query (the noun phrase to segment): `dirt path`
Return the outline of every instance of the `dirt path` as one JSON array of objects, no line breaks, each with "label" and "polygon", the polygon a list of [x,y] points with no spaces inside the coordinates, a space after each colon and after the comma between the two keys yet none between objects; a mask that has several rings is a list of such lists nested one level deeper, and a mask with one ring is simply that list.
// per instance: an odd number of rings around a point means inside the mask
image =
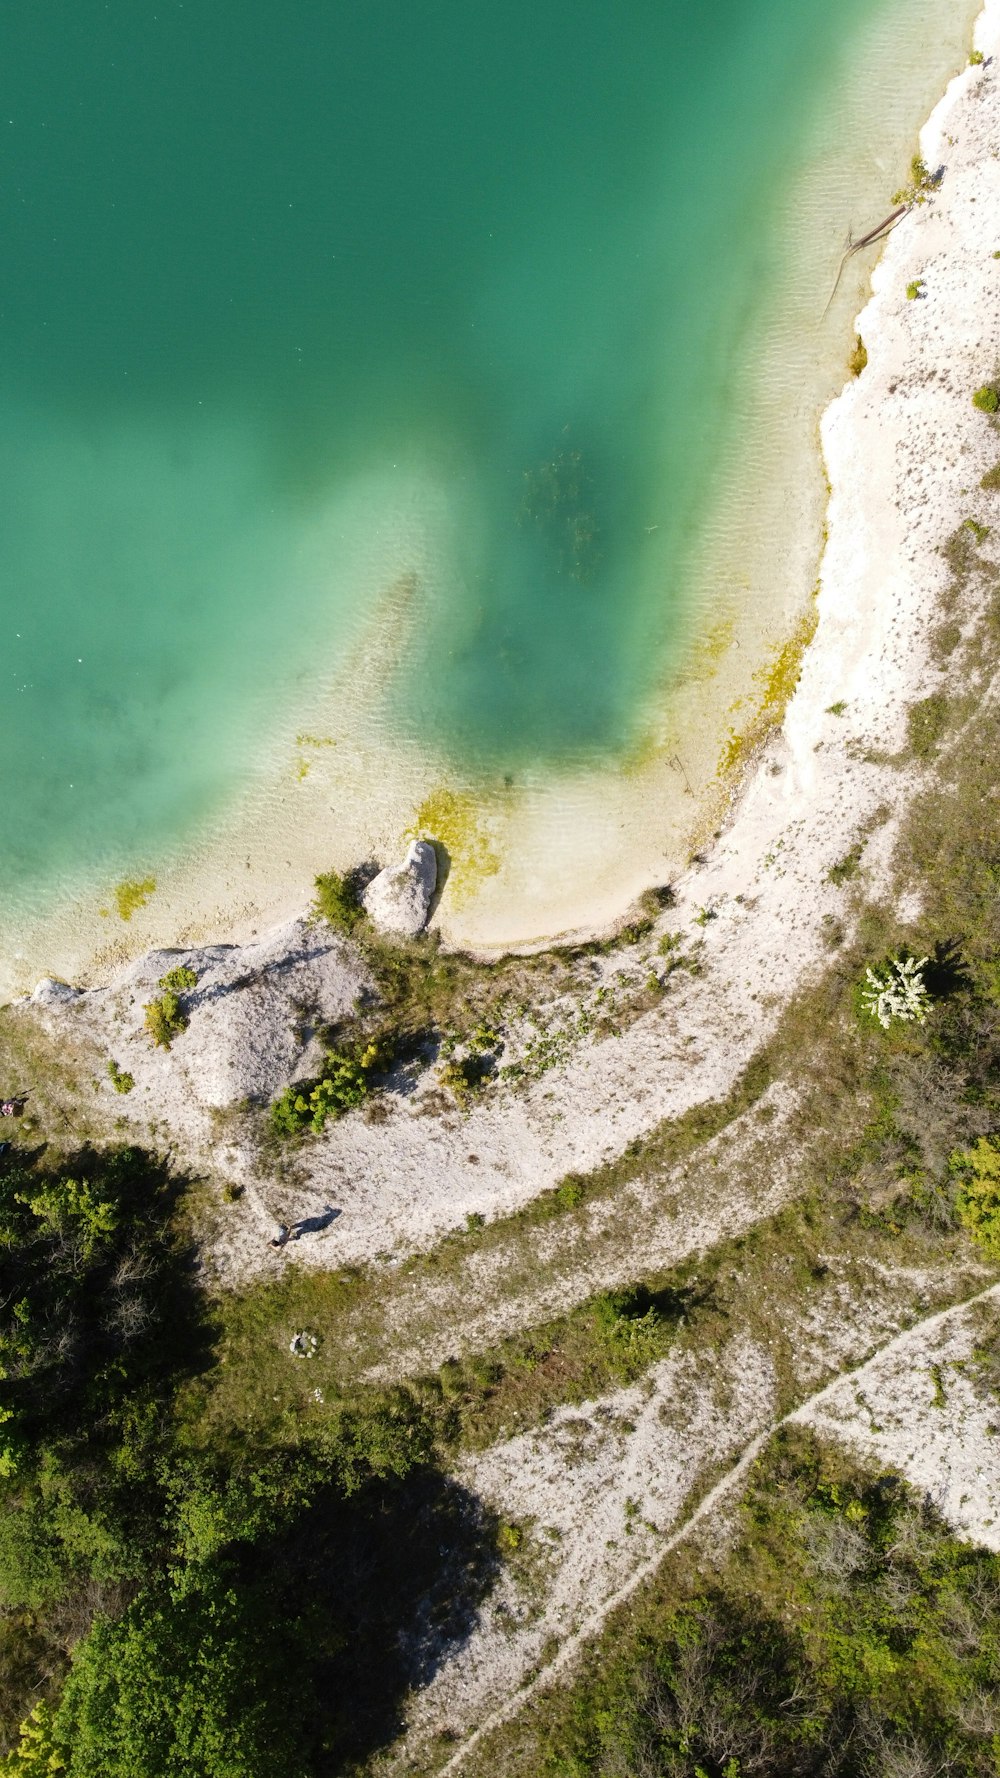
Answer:
[{"label": "dirt path", "polygon": [[974,1297],[939,1311],[889,1340],[875,1355],[848,1369],[751,1439],[735,1462],[669,1537],[659,1543],[654,1554],[641,1564],[620,1587],[589,1613],[537,1675],[501,1706],[491,1712],[438,1771],[438,1778],[458,1771],[476,1748],[493,1732],[521,1712],[535,1697],[569,1668],[586,1643],[599,1633],[610,1615],[636,1592],[657,1570],[666,1556],[687,1538],[744,1483],[754,1461],[781,1427],[820,1415],[824,1406],[836,1404],[847,1382],[874,1374],[885,1361],[919,1344],[926,1345],[928,1336],[969,1313],[976,1305],[1000,1302],[1000,1284],[994,1284]]}]

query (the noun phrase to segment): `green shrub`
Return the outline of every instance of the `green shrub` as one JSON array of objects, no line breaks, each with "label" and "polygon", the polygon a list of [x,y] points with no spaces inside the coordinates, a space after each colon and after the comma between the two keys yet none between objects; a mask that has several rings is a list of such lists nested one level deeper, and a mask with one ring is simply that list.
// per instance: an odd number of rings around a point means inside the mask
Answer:
[{"label": "green shrub", "polygon": [[892,200],[894,204],[922,204],[938,183],[921,156],[917,155],[911,160],[910,177],[908,183],[895,192]]},{"label": "green shrub", "polygon": [[963,521],[964,528],[970,531],[978,544],[983,544],[990,534],[990,528],[975,519],[970,517]]},{"label": "green shrub", "polygon": [[134,1078],[131,1073],[121,1070],[115,1059],[110,1059],[107,1064],[107,1073],[116,1091],[120,1094],[128,1094],[134,1089]]},{"label": "green shrub", "polygon": [[908,283],[906,287],[906,296],[908,300],[914,300],[919,298],[924,288],[924,281],[921,277]]},{"label": "green shrub", "polygon": [[971,1150],[955,1152],[951,1157],[950,1169],[960,1180],[956,1199],[956,1206],[960,1220],[991,1260],[1000,1261],[1000,1137],[981,1137]]},{"label": "green shrub", "polygon": [[969,66],[979,66],[983,64],[985,59],[984,52],[978,49],[974,49],[970,54],[969,61]]},{"label": "green shrub", "polygon": [[160,978],[159,985],[162,989],[176,993],[181,993],[192,989],[197,985],[198,979],[197,973],[187,965],[180,965],[173,968]]},{"label": "green shrub", "polygon": [[326,1056],[323,1073],[318,1080],[290,1085],[270,1107],[271,1128],[280,1136],[298,1135],[308,1130],[320,1133],[328,1120],[337,1118],[363,1102],[369,1091],[369,1074],[379,1066],[380,1054],[377,1044],[355,1045],[350,1050],[330,1050]]},{"label": "green shrub", "polygon": [[994,385],[983,385],[975,391],[972,397],[973,404],[978,410],[990,414],[995,414],[1000,408],[1000,394]]},{"label": "green shrub", "polygon": [[983,475],[980,481],[980,487],[987,492],[1000,491],[1000,463],[997,463]]},{"label": "green shrub", "polygon": [[336,929],[348,932],[357,924],[363,913],[356,883],[352,878],[332,871],[315,878],[316,894],[313,909],[314,917],[323,920]]},{"label": "green shrub", "polygon": [[145,1025],[155,1045],[169,1050],[174,1038],[187,1029],[189,1021],[178,996],[174,991],[167,989],[158,999],[144,1005]]}]

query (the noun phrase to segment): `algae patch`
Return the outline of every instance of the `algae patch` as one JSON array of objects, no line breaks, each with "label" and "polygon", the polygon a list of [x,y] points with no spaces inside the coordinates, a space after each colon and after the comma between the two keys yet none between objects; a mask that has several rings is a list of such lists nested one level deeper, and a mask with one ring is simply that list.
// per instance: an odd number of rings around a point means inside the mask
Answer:
[{"label": "algae patch", "polygon": [[414,837],[429,839],[444,848],[448,855],[452,890],[460,897],[470,895],[478,884],[500,871],[501,859],[483,816],[482,808],[474,794],[467,790],[457,791],[442,786],[428,795],[418,807],[412,832]]},{"label": "algae patch", "polygon": [[[117,912],[123,921],[129,921],[134,913],[144,908],[156,888],[156,880],[152,876],[141,879],[125,879],[114,887],[112,893]],[[102,908],[100,912],[106,916],[107,910]]]},{"label": "algae patch", "polygon": [[800,619],[789,636],[769,661],[756,670],[753,677],[760,689],[753,714],[743,730],[731,730],[721,753],[718,769],[718,776],[726,776],[747,759],[782,721],[786,707],[798,683],[805,651],[812,639],[818,623],[818,611],[815,604]]}]

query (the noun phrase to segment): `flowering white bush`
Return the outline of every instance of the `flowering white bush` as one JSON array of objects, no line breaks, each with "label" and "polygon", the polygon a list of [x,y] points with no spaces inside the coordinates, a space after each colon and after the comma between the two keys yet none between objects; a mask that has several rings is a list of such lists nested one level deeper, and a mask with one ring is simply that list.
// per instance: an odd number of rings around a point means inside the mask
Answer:
[{"label": "flowering white bush", "polygon": [[875,1017],[883,1028],[888,1029],[893,1020],[925,1022],[930,1004],[930,998],[921,973],[929,958],[918,959],[906,958],[891,959],[882,972],[866,969],[867,984],[862,991],[862,1001],[867,1011]]}]

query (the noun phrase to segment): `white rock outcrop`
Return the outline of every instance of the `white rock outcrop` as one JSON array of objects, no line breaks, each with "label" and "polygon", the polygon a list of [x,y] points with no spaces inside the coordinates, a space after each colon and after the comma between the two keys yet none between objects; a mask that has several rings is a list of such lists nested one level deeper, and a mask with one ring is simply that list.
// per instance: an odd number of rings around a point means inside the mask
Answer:
[{"label": "white rock outcrop", "polygon": [[[161,1114],[180,1126],[189,1105],[220,1109],[251,1099],[267,1103],[293,1079],[308,1077],[323,1061],[322,1030],[351,1017],[358,996],[374,988],[367,968],[347,941],[321,924],[299,918],[245,945],[215,945],[179,950],[155,950],[130,965],[107,985],[83,991],[45,977],[25,1003],[50,1033],[71,1046],[77,1037],[91,1039],[98,1057],[111,1057],[135,1079],[135,1095],[126,1109],[136,1110],[155,1100]],[[189,1022],[168,1051],[154,1049],[144,1025],[145,1005],[159,995],[161,977],[181,963],[193,970],[198,983],[180,996]]]},{"label": "white rock outcrop", "polygon": [[402,863],[385,867],[362,892],[363,905],[374,925],[381,931],[395,936],[413,937],[420,933],[426,924],[437,882],[437,861],[434,847],[427,841],[420,840],[412,842]]},{"label": "white rock outcrop", "polygon": [[81,990],[53,977],[43,977],[36,986],[31,996],[32,1002],[43,1007],[61,1005],[75,1000],[80,996]]}]

